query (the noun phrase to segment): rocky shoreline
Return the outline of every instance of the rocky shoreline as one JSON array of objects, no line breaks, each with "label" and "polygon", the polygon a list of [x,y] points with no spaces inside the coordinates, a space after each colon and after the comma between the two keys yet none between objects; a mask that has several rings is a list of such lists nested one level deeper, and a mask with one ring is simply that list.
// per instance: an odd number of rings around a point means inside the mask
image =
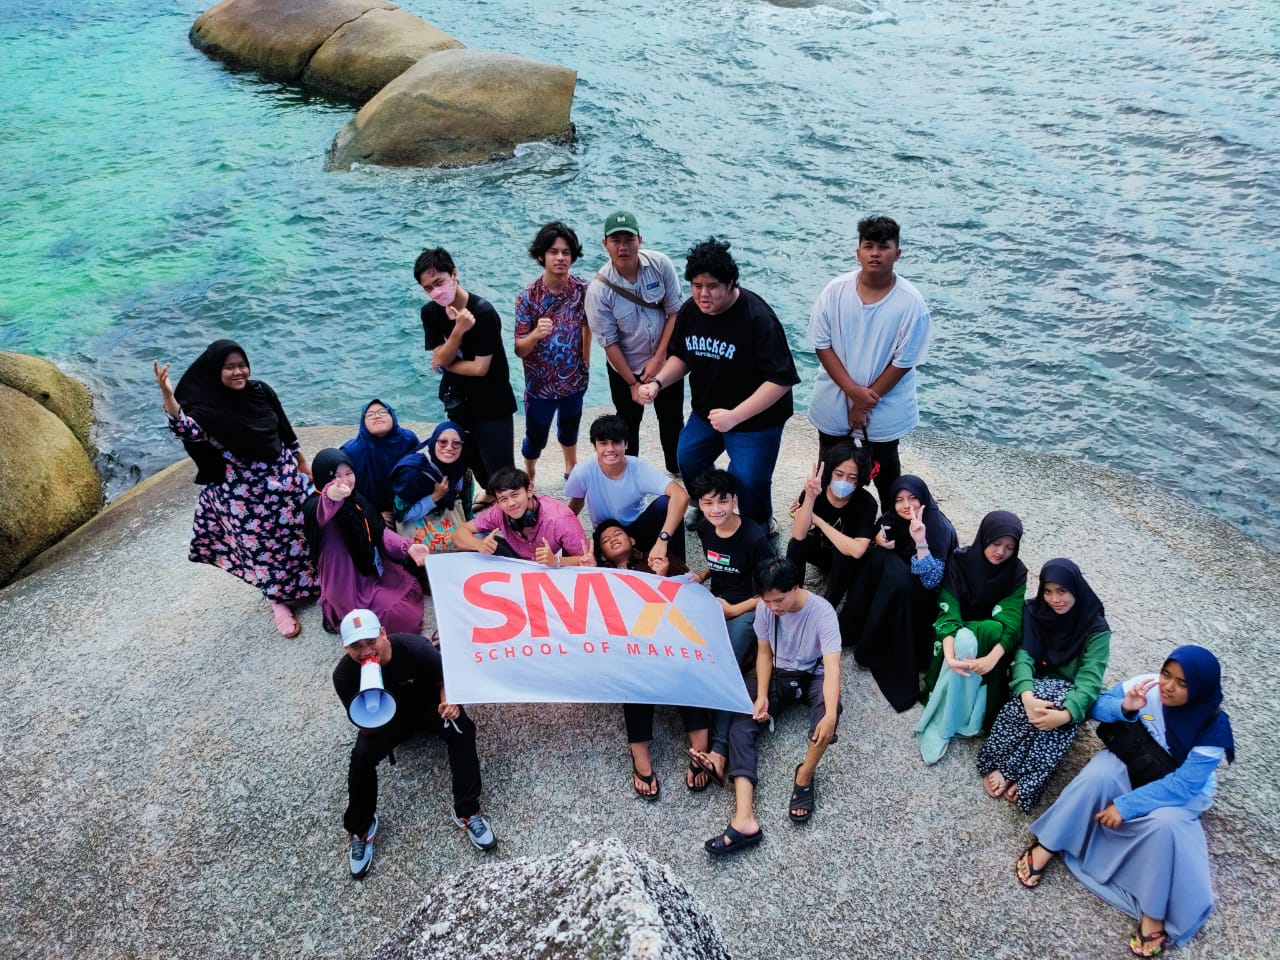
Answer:
[{"label": "rocky shoreline", "polygon": [[[314,607],[302,611],[303,636],[280,641],[258,593],[220,572],[185,560],[196,489],[185,460],[142,484],[40,558],[24,578],[0,591],[0,627],[14,642],[16,709],[3,778],[9,853],[0,867],[0,956],[365,956],[438,886],[465,898],[467,872],[479,864],[562,853],[573,841],[610,837],[668,867],[713,919],[735,957],[789,957],[1123,957],[1131,921],[1092,897],[1058,866],[1035,893],[1019,889],[1011,869],[1030,822],[1010,805],[985,799],[972,766],[977,744],[958,742],[936,767],[923,766],[911,731],[916,713],[895,714],[847,654],[841,741],[824,762],[815,820],[803,829],[787,822],[788,773],[802,742],[799,716],[788,716],[762,751],[760,805],[766,840],[758,850],[726,863],[710,863],[700,844],[729,817],[730,792],[666,790],[657,805],[639,803],[631,793],[620,709],[609,705],[476,706],[487,809],[503,842],[483,861],[449,823],[445,752],[433,742],[413,743],[385,775],[378,860],[364,883],[348,880],[340,818],[352,730],[333,695],[328,676],[339,653]],[[1218,900],[1214,916],[1179,958],[1267,957],[1280,951],[1280,794],[1274,788],[1280,741],[1268,714],[1280,685],[1268,662],[1280,601],[1266,587],[1280,580],[1280,558],[1207,513],[1121,473],[976,442],[916,433],[904,445],[904,464],[925,477],[966,542],[986,509],[1012,508],[1027,522],[1022,554],[1031,570],[1054,554],[1076,558],[1103,598],[1115,633],[1108,681],[1149,669],[1179,642],[1200,642],[1219,654],[1240,753],[1205,820]],[[787,428],[773,495],[780,514],[811,463],[812,429],[798,416]],[[654,764],[669,786],[678,787],[680,734],[675,716],[659,710]],[[348,428],[299,429],[307,452],[345,440]],[[1080,737],[1066,764],[1076,770],[1097,746],[1091,733]],[[1067,781],[1061,773],[1049,786],[1050,800]]]}]

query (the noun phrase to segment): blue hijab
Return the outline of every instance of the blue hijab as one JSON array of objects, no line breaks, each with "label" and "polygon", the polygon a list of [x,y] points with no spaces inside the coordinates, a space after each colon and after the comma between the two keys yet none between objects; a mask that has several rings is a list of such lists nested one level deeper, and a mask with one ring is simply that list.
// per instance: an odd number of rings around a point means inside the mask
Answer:
[{"label": "blue hijab", "polygon": [[1179,663],[1185,676],[1188,694],[1187,703],[1180,707],[1162,706],[1165,730],[1170,754],[1180,765],[1195,746],[1201,745],[1224,748],[1229,763],[1235,760],[1234,739],[1228,715],[1220,709],[1223,698],[1220,663],[1206,648],[1194,645],[1185,645],[1174,649],[1166,660]]},{"label": "blue hijab", "polygon": [[[418,447],[420,441],[414,432],[400,426],[394,408],[375,397],[362,408],[358,436],[342,444],[342,451],[349,459],[357,479],[357,489],[380,511],[389,511],[392,507],[391,472],[398,460]],[[392,428],[385,436],[376,436],[369,431],[363,419],[370,406],[376,403],[385,406],[390,416]]]},{"label": "blue hijab", "polygon": [[465,442],[465,433],[462,427],[450,420],[438,424],[429,438],[418,449],[401,457],[392,470],[390,485],[395,516],[400,520],[416,504],[431,493],[441,478],[448,478],[448,490],[435,505],[433,509],[452,509],[462,488],[467,466],[461,454],[453,463],[444,463],[438,460],[436,453],[436,442],[445,431],[452,430]]}]

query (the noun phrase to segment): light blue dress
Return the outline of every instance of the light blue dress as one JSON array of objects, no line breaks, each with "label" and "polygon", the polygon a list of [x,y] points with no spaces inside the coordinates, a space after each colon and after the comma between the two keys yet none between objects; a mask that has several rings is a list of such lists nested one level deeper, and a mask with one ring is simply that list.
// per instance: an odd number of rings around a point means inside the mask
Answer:
[{"label": "light blue dress", "polygon": [[[968,677],[963,677],[944,665],[941,670],[921,717],[915,729],[924,761],[930,765],[941,759],[954,735],[971,737],[981,733],[987,705],[987,688],[983,683],[984,677],[971,671]],[[978,641],[971,629],[964,627],[956,632],[954,641],[956,658],[963,660],[976,658],[978,650]]]},{"label": "light blue dress", "polygon": [[[1106,749],[1098,753],[1031,828],[1040,846],[1060,854],[1077,878],[1098,896],[1136,919],[1143,914],[1162,921],[1171,945],[1181,946],[1196,934],[1212,910],[1213,898],[1206,840],[1198,817],[1210,806],[1216,785],[1215,769],[1226,754],[1221,747],[1196,746],[1174,773],[1137,789],[1132,788],[1124,763]],[[1125,721],[1120,705],[1126,690],[1154,676],[1150,674],[1130,679],[1101,695],[1090,712],[1099,722]],[[1162,748],[1168,749],[1157,685],[1149,691],[1147,703],[1136,722],[1142,722]],[[1099,825],[1093,817],[1114,802],[1125,821],[1113,830]]]}]

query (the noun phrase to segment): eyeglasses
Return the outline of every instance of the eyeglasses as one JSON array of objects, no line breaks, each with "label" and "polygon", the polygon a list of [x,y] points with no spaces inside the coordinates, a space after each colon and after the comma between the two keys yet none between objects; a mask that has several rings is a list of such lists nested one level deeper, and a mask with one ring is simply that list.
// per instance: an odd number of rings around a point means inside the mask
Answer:
[{"label": "eyeglasses", "polygon": [[384,419],[390,416],[389,412],[385,410],[370,410],[364,415],[364,419],[368,420],[371,419]]},{"label": "eyeglasses", "polygon": [[438,447],[444,447],[454,449],[460,449],[463,445],[461,441],[453,440],[440,439],[435,442]]}]

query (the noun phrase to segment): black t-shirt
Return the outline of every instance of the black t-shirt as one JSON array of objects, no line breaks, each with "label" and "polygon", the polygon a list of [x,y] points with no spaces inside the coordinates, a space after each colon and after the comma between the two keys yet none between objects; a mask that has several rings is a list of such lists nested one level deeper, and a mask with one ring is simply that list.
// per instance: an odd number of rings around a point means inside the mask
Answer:
[{"label": "black t-shirt", "polygon": [[775,555],[764,531],[753,521],[743,516],[739,528],[728,538],[719,537],[713,525],[704,517],[698,516],[696,531],[704,550],[708,567],[711,572],[707,584],[712,594],[732,604],[740,603],[755,594],[753,575],[759,563]]},{"label": "black t-shirt", "polygon": [[[468,293],[467,307],[476,319],[474,326],[462,336],[457,359],[469,361],[481,356],[492,356],[487,375],[480,377],[459,375],[446,370],[442,375],[439,394],[449,416],[465,426],[476,420],[495,419],[515,413],[517,406],[510,382],[507,356],[503,340],[500,316],[488,301],[474,293]],[[428,353],[447,340],[455,325],[444,309],[431,300],[421,308],[425,347]]]},{"label": "black t-shirt", "polygon": [[[677,315],[668,354],[678,357],[688,365],[692,410],[705,418],[713,408],[732,409],[750,396],[766,381],[793,387],[800,382],[785,333],[775,313],[763,299],[745,288],[739,288],[739,295],[733,306],[720,315],[705,315],[691,298],[684,303]],[[756,431],[784,424],[793,412],[792,392],[788,392],[770,407],[734,427],[734,431]]]},{"label": "black t-shirt", "polygon": [[[866,488],[856,488],[843,508],[831,503],[825,492],[818,496],[814,506],[814,513],[837,530],[852,538],[875,539],[878,508],[875,499]],[[814,529],[811,533],[818,536],[825,549],[834,549],[822,531]],[[806,493],[802,491],[800,497],[802,503]]]},{"label": "black t-shirt", "polygon": [[[442,663],[439,651],[423,637],[414,634],[404,633],[389,635],[392,651],[390,662],[382,664],[383,686],[396,702],[396,713],[391,722],[420,726],[437,716],[443,677]],[[346,709],[359,691],[361,666],[345,653],[333,671],[334,688]]]}]

